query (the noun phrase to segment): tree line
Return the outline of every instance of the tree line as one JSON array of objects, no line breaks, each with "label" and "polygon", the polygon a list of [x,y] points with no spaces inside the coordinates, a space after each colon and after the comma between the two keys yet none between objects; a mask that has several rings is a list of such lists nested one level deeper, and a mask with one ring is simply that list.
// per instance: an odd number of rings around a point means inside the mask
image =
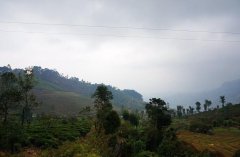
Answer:
[{"label": "tree line", "polygon": [[[195,104],[195,108],[191,106],[190,105],[187,109],[186,106],[184,109],[184,106],[178,105],[177,108],[176,112],[173,114],[176,115],[179,117],[185,116],[192,115],[195,113],[200,113],[203,106],[203,111],[205,112],[210,110],[213,108],[210,108],[212,104],[212,101],[207,99],[206,99],[204,103],[205,104],[201,104],[198,100]],[[219,99],[222,105],[222,108],[226,107],[225,106],[226,101],[225,96],[220,96]],[[220,108],[218,104],[215,109],[219,109]],[[227,105],[232,105],[232,103],[227,103]]]},{"label": "tree line", "polygon": [[[35,119],[35,123],[33,123],[33,109],[39,104],[36,100],[36,96],[33,94],[32,90],[35,84],[33,72],[32,68],[26,68],[24,72],[17,74],[7,71],[0,74],[0,100],[1,118],[2,122],[0,126],[0,149],[9,149],[13,152],[19,151],[20,146],[33,146],[43,148],[58,148],[62,142],[68,140],[72,141],[76,140],[80,137],[88,136],[87,139],[93,139],[89,146],[94,148],[100,156],[115,157],[143,157],[147,156],[151,157],[158,156],[168,157],[181,156],[204,156],[204,154],[200,154],[177,139],[176,130],[170,127],[172,121],[171,110],[168,106],[165,101],[160,98],[151,98],[145,105],[145,111],[140,113],[127,110],[120,112],[115,111],[112,104],[113,95],[106,85],[99,85],[92,96],[94,100],[94,107],[93,108],[87,106],[80,114],[83,118],[78,117],[74,117],[67,119],[63,117],[53,117],[53,115],[43,116]],[[73,156],[77,149],[66,151],[66,157]],[[83,116],[83,112],[92,112],[94,109],[94,114],[86,114],[88,117]],[[193,113],[194,109],[190,106],[189,110],[183,111]],[[60,155],[52,152],[52,157]],[[18,123],[22,127],[17,127]]]}]

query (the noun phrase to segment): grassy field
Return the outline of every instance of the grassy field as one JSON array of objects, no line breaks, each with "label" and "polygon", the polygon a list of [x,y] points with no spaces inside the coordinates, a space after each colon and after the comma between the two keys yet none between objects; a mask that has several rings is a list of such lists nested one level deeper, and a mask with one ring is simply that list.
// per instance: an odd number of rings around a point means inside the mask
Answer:
[{"label": "grassy field", "polygon": [[202,151],[206,150],[207,149],[213,152],[218,152],[224,156],[225,157],[232,157],[235,152],[239,149],[240,149],[240,130],[235,128],[216,128],[215,130],[214,128],[214,133],[213,135],[209,135],[197,133],[189,132],[191,131],[182,130],[178,132],[178,138],[183,141],[194,146],[197,150]]},{"label": "grassy field", "polygon": [[55,91],[40,90],[36,90],[35,93],[36,94],[38,99],[41,103],[40,107],[39,105],[40,114],[41,112],[48,113],[54,113],[58,114],[69,115],[78,114],[78,113],[83,107],[92,105],[93,104],[93,100],[92,99],[73,92]]}]

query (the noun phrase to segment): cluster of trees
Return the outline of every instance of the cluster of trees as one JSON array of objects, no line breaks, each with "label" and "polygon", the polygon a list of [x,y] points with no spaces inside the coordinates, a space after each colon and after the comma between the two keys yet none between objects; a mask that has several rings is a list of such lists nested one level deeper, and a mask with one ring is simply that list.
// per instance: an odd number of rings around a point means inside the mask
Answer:
[{"label": "cluster of trees", "polygon": [[32,109],[38,105],[38,103],[35,96],[31,91],[34,86],[34,81],[33,72],[31,68],[26,68],[26,69],[23,73],[19,73],[18,76],[12,72],[5,72],[0,74],[0,111],[2,123],[6,124],[8,120],[10,114],[20,115],[21,117],[21,124],[28,123],[32,122],[31,121],[32,115]]},{"label": "cluster of trees", "polygon": [[22,142],[24,131],[24,124],[30,124],[32,117],[32,108],[38,105],[35,95],[32,94],[31,90],[34,85],[33,73],[31,68],[26,68],[24,72],[18,74],[18,75],[10,71],[6,71],[0,74],[0,121],[1,119],[0,128],[1,130],[0,134],[0,138],[1,148],[11,149],[13,152]]},{"label": "cluster of trees", "polygon": [[190,115],[194,114],[194,108],[191,106],[188,107],[190,108],[184,108],[184,107],[179,105],[178,107],[177,105],[177,111],[176,112],[178,117],[187,116],[185,115]]},{"label": "cluster of trees", "polygon": [[[78,138],[86,135],[93,139],[90,145],[97,145],[98,154],[102,156],[115,157],[148,157],[161,156],[165,157],[182,156],[201,156],[184,144],[178,141],[175,130],[169,127],[172,121],[172,110],[170,110],[165,101],[159,98],[152,98],[145,106],[145,112],[138,113],[127,110],[123,110],[120,117],[118,112],[114,110],[112,103],[113,95],[106,85],[99,85],[92,96],[94,99],[94,113],[90,106],[85,108],[80,112],[81,116],[68,118],[64,117],[59,117],[51,115],[43,115],[32,119],[32,109],[38,105],[36,98],[32,92],[35,83],[32,68],[28,68],[23,72],[18,74],[8,71],[0,74],[0,109],[1,113],[0,134],[0,149],[15,151],[19,150],[19,148],[33,146],[41,148],[57,148],[64,140],[72,141]],[[194,113],[194,108],[190,106],[187,110],[180,106],[178,106],[178,110],[177,114],[180,116]],[[73,157],[75,149],[74,149],[70,153]],[[87,111],[92,114],[86,114]],[[85,114],[87,117],[83,118]]]},{"label": "cluster of trees", "polygon": [[[180,128],[187,129],[193,132],[195,132],[207,134],[213,134],[213,131],[214,127],[235,127],[239,128],[240,121],[238,116],[240,107],[238,103],[234,105],[232,103],[228,103],[225,105],[226,101],[225,96],[220,96],[220,101],[222,105],[222,107],[217,106],[216,108],[211,108],[212,103],[211,101],[206,99],[203,105],[202,104],[198,101],[195,103],[196,107],[194,108],[190,106],[186,109],[182,106],[177,106],[177,108],[176,113],[178,117],[183,117],[185,118],[181,120],[188,122],[183,124]],[[201,113],[202,105],[204,111],[202,112]]]},{"label": "cluster of trees", "polygon": [[98,133],[100,133],[103,129],[106,134],[110,134],[116,132],[118,128],[120,125],[120,119],[118,113],[114,110],[110,101],[111,99],[112,101],[113,97],[112,93],[108,90],[106,86],[102,85],[98,86],[93,96],[95,99],[94,103],[97,111],[96,116],[96,122],[95,127]]},{"label": "cluster of trees", "polygon": [[[202,112],[191,117],[188,117],[188,119],[192,121],[191,124],[193,124],[194,127],[192,128],[196,128],[195,131],[197,128],[197,124],[199,127],[206,126],[205,128],[210,128],[207,130],[211,131],[211,128],[216,127],[235,127],[239,128],[240,122],[239,116],[240,110],[240,104],[232,104],[228,103],[227,105],[222,108],[211,110],[210,110],[207,112]],[[199,123],[201,125],[198,125]],[[205,130],[204,132],[206,132]]]},{"label": "cluster of trees", "polygon": [[[212,103],[210,100],[206,99],[204,105],[203,103],[204,111],[208,111],[209,110]],[[200,106],[202,106],[200,102],[198,101],[195,103],[196,107],[196,111],[199,113],[200,112],[202,107]]]},{"label": "cluster of trees", "polygon": [[90,131],[91,125],[90,121],[85,119],[74,117],[67,118],[65,117],[59,117],[52,115],[39,115],[33,117],[33,112],[35,107],[39,105],[34,94],[32,90],[35,84],[36,84],[32,68],[27,68],[23,71],[19,71],[19,73],[14,73],[8,70],[10,67],[4,71],[0,73],[0,150],[15,152],[19,151],[23,147],[27,147],[34,146],[40,148],[55,148],[59,146],[63,141],[70,140],[74,140],[80,137],[84,136]]},{"label": "cluster of trees", "polygon": [[[178,117],[186,116],[191,115],[193,115],[195,113],[200,113],[203,105],[203,110],[206,111],[212,110],[211,109],[212,101],[211,101],[207,99],[206,99],[204,103],[205,104],[201,104],[198,100],[195,104],[196,106],[195,108],[191,106],[188,107],[190,108],[184,108],[183,106],[179,105],[177,107],[176,113]],[[226,106],[225,105],[226,101],[225,96],[220,96],[220,101],[222,105],[222,108]],[[219,105],[218,104],[216,108],[219,109]],[[230,105],[232,103],[229,103],[226,105]]]},{"label": "cluster of trees", "polygon": [[169,128],[172,120],[171,114],[171,110],[167,106],[164,100],[157,98],[153,98],[146,104],[145,108],[146,114],[131,111],[124,109],[121,114],[121,119],[117,112],[112,109],[111,101],[112,95],[105,85],[101,85],[97,87],[96,91],[93,96],[95,99],[94,103],[97,111],[95,123],[95,129],[98,139],[99,140],[103,140],[99,143],[104,143],[107,145],[104,149],[109,151],[102,152],[101,156],[118,157],[147,157],[162,156],[168,157],[190,155],[197,154],[194,151],[188,148],[178,140],[174,129]]},{"label": "cluster of trees", "polygon": [[136,113],[132,113],[125,109],[122,111],[122,117],[125,121],[129,121],[130,125],[131,123],[132,125],[137,127],[139,124],[139,118],[140,118],[138,114]]},{"label": "cluster of trees", "polygon": [[[15,147],[14,145],[21,137],[23,129],[19,125],[23,126],[25,122],[26,123],[30,124],[32,117],[32,111],[31,113],[32,108],[38,104],[35,96],[31,93],[31,89],[32,89],[34,84],[33,73],[31,68],[27,68],[23,73],[19,73],[18,76],[14,73],[10,71],[5,71],[0,74],[0,118],[1,122],[0,126],[1,130],[1,137],[0,139],[2,147],[9,148],[13,151]],[[18,129],[18,133],[16,132]]]}]

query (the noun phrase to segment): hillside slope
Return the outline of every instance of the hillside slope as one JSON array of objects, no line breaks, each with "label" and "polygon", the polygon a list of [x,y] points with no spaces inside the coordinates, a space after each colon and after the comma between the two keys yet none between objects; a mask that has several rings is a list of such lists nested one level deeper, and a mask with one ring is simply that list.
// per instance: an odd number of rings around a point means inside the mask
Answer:
[{"label": "hillside slope", "polygon": [[[35,66],[33,69],[36,80],[36,85],[34,91],[37,96],[38,100],[41,102],[41,106],[38,108],[39,112],[49,113],[64,114],[75,114],[79,112],[81,108],[87,105],[93,105],[93,100],[91,97],[94,92],[99,84],[93,84],[79,79],[75,77],[68,78],[60,74],[55,70],[48,69]],[[108,85],[108,89],[112,92],[114,97],[113,102],[114,107],[119,109],[123,107],[129,108],[134,110],[137,109],[142,109],[144,106],[144,102],[141,94],[133,90],[126,89],[122,90],[116,88]],[[22,69],[11,69],[7,67],[0,67],[0,72],[9,71],[14,71],[16,74],[24,70]]]},{"label": "hillside slope", "polygon": [[[236,104],[234,105],[228,105],[222,108],[212,110],[204,112],[197,113],[184,118],[176,119],[174,121],[173,127],[178,129],[178,138],[183,141],[191,145],[199,151],[209,150],[213,152],[219,156],[228,157],[232,157],[235,152],[240,149],[240,104]],[[196,132],[191,132],[189,128],[190,128],[191,124],[200,124],[201,122],[208,125],[212,126],[211,134],[207,134]]]}]

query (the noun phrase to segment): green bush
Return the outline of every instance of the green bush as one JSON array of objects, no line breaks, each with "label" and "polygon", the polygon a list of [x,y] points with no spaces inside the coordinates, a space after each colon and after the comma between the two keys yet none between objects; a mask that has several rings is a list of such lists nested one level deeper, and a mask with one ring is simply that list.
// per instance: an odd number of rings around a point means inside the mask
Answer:
[{"label": "green bush", "polygon": [[174,129],[171,128],[169,129],[164,132],[164,136],[162,141],[158,148],[158,154],[161,156],[166,157],[170,157],[179,156],[181,152],[179,151],[181,151],[180,146],[181,146],[179,141],[177,139],[176,134]]},{"label": "green bush", "polygon": [[129,115],[129,121],[132,125],[137,126],[139,125],[139,120],[137,115],[133,113],[132,113],[130,114]]},{"label": "green bush", "polygon": [[136,154],[145,150],[146,149],[145,146],[146,148],[144,141],[140,140],[136,140],[138,141],[134,141],[133,144],[134,154]]},{"label": "green bush", "polygon": [[150,151],[155,151],[159,148],[158,147],[162,140],[163,136],[163,132],[155,128],[150,128],[146,133],[146,149]]},{"label": "green bush", "polygon": [[20,124],[14,121],[15,122],[10,122],[3,125],[0,125],[0,149],[6,150],[10,150],[11,152],[15,152],[19,151],[24,144],[28,142],[26,142],[26,138],[24,132],[24,131]]},{"label": "green bush", "polygon": [[137,157],[158,157],[158,155],[156,153],[148,151],[142,151],[144,152],[140,152],[140,153],[135,156]]},{"label": "green bush", "polygon": [[106,118],[104,120],[103,126],[105,130],[106,135],[107,134],[110,134],[115,133],[120,126],[121,124],[121,122],[117,112],[115,111],[109,111],[111,112],[107,113]]},{"label": "green bush", "polygon": [[33,122],[30,126],[25,128],[26,138],[28,142],[26,142],[27,144],[26,143],[27,146],[31,145],[36,146],[42,148],[57,148],[64,141],[71,141],[75,140],[79,137],[85,136],[90,130],[91,128],[91,124],[88,120],[84,119],[70,118],[71,119],[63,118],[65,119],[54,117],[56,118],[50,117],[43,117],[45,118],[38,119]]},{"label": "green bush", "polygon": [[214,120],[212,123],[213,127],[218,127],[219,125],[219,123],[218,122]]},{"label": "green bush", "polygon": [[212,126],[202,122],[203,121],[198,120],[200,121],[194,120],[196,121],[191,121],[190,123],[189,130],[193,132],[208,134],[212,134]]},{"label": "green bush", "polygon": [[42,134],[38,134],[40,135],[35,135],[29,138],[30,143],[35,146],[41,148],[57,148],[58,144],[59,146],[59,141],[55,138],[51,136],[44,134],[46,135]]},{"label": "green bush", "polygon": [[230,119],[228,120],[224,120],[223,122],[223,126],[226,127],[230,127],[239,126],[239,123],[234,121]]}]

